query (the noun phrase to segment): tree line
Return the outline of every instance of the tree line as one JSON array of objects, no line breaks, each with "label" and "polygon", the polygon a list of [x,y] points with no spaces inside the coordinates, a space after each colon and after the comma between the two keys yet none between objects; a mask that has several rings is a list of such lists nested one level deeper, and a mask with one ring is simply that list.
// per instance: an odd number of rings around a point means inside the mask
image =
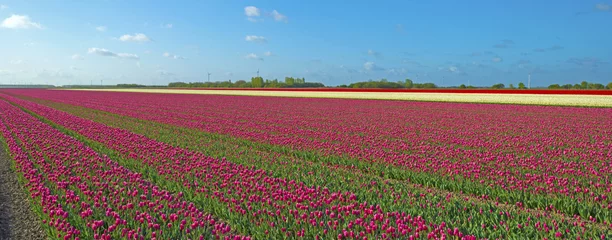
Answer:
[{"label": "tree line", "polygon": [[[612,82],[611,82],[606,85],[605,85],[598,83],[593,83],[585,81],[580,82],[582,83],[576,84],[566,84],[562,85],[558,84],[552,84],[547,87],[549,89],[571,89],[588,90],[590,89],[595,90],[600,89],[598,90],[608,89],[612,90]],[[519,81],[518,88],[511,84],[507,87],[510,89],[527,89],[527,88],[524,83],[520,82]],[[496,89],[504,89],[505,85],[501,83],[498,83],[493,85],[492,84],[491,88]]]},{"label": "tree line", "polygon": [[280,81],[277,79],[265,79],[265,80],[261,77],[252,77],[250,83],[244,80],[240,80],[233,82],[230,80],[226,81],[206,82],[192,82],[188,83],[182,82],[172,82],[167,85],[170,87],[195,88],[310,88],[325,87],[325,85],[321,83],[311,82],[306,82],[305,78],[285,77],[285,81]]},{"label": "tree line", "polygon": [[416,88],[438,88],[437,84],[431,83],[414,83],[411,79],[407,79],[404,81],[391,82],[384,78],[378,81],[372,80],[352,83],[348,85],[340,85],[337,87],[352,88],[385,88],[390,89],[409,88],[407,89]]}]

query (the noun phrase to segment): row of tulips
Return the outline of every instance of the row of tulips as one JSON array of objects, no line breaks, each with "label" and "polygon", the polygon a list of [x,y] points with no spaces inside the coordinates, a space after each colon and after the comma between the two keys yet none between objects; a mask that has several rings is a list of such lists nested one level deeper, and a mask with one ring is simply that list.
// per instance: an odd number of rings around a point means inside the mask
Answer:
[{"label": "row of tulips", "polygon": [[233,236],[230,226],[201,211],[190,202],[183,200],[182,193],[169,192],[143,179],[141,174],[132,172],[118,164],[106,156],[99,154],[73,138],[66,135],[5,101],[0,100],[0,114],[2,135],[16,164],[16,168],[27,181],[26,185],[33,199],[51,238],[78,239],[173,239],[187,237],[194,239],[201,238],[226,237],[232,239],[249,239],[245,237]]},{"label": "row of tulips", "polygon": [[[406,206],[407,200],[417,207],[407,207],[403,210],[410,209],[410,211],[423,213],[432,212],[437,212],[438,216],[442,216],[451,214],[458,217],[439,217],[442,221],[442,225],[446,226],[445,220],[451,223],[448,225],[463,226],[472,231],[476,231],[468,226],[478,225],[477,235],[486,236],[505,236],[504,234],[516,233],[521,234],[533,234],[530,236],[555,236],[560,234],[562,236],[578,236],[586,234],[591,237],[605,235],[606,230],[589,228],[585,228],[583,222],[580,227],[577,222],[556,221],[548,219],[548,223],[540,222],[544,218],[538,214],[531,215],[532,221],[529,215],[505,212],[504,214],[495,214],[498,212],[493,208],[487,209],[489,213],[483,211],[477,206],[466,204],[462,207],[455,207],[460,203],[457,199],[453,198],[436,197],[430,198],[419,196],[410,196],[410,193],[404,195],[401,191],[401,189],[397,193],[394,187],[387,186],[382,188],[376,195],[395,198],[397,196],[395,207],[402,204]],[[111,139],[102,138],[110,132],[112,132],[112,138],[129,134],[118,130],[109,128],[103,125],[95,124],[68,115],[64,113],[47,109],[41,106],[16,99],[11,99],[22,105],[56,122],[71,128],[88,137],[104,143],[111,144],[110,147],[118,151],[122,151],[120,145],[125,144],[143,142],[138,136],[132,136],[136,138],[120,139],[114,144]],[[162,163],[156,170],[171,168],[181,169],[182,163],[187,159],[181,159],[186,154],[174,154],[182,150],[173,148],[157,143],[147,143],[143,145],[136,145],[135,149],[149,149],[160,148],[167,152],[173,152],[169,155],[166,155],[159,158],[159,155],[164,155],[164,153],[159,153],[151,155],[150,151],[140,151],[136,154],[140,155],[141,161],[145,159],[155,159],[146,164],[153,165],[158,164],[163,158],[170,159],[175,158],[174,160],[180,159],[180,162],[170,162],[170,166]],[[173,171],[163,171],[158,174],[169,179],[173,182],[181,183],[186,192],[196,192],[195,195],[202,199],[203,194],[198,193],[198,187],[207,185],[209,183],[198,181],[197,172],[193,172],[197,176],[179,176],[170,174]],[[299,229],[300,225],[298,219],[298,226],[294,222],[285,227],[285,231],[281,228],[282,232],[292,232],[299,236]],[[237,214],[222,214],[219,216],[226,216],[230,219],[234,218],[238,215],[252,212],[256,210],[242,208],[245,212],[237,211]],[[296,211],[288,211],[289,215],[299,219],[302,216],[308,218],[303,215],[309,211],[301,213]],[[340,225],[346,224],[350,230],[354,223],[341,218]],[[384,208],[390,208],[386,205],[394,205],[384,201],[375,199],[367,199],[368,202],[374,202],[379,201],[384,203]],[[255,232],[265,232],[269,227],[267,226],[263,228],[252,227]],[[355,196],[361,198],[368,195],[373,195],[364,191]],[[234,195],[240,198],[240,192],[242,188],[234,188],[229,191],[238,191],[238,195]],[[351,231],[343,231],[338,234],[343,236],[347,234],[351,237]],[[262,196],[269,195],[275,195],[271,192],[263,192]],[[124,151],[123,156],[129,156],[131,151]],[[231,200],[231,202],[238,201],[236,202],[244,201],[245,195],[243,195],[241,200]],[[271,218],[261,219],[260,223],[264,223]],[[186,162],[185,164],[194,166],[195,162]],[[269,208],[265,208],[264,213],[271,210]],[[253,217],[260,213],[261,207]],[[324,230],[322,234],[327,234],[330,232]],[[230,181],[225,181],[224,184],[231,184]],[[244,223],[244,221],[234,221],[238,223]],[[398,214],[402,213],[402,210],[395,213]],[[287,215],[283,210],[282,215]],[[134,159],[139,157],[131,156]],[[202,177],[205,174],[200,172]],[[320,169],[314,171],[320,172]],[[444,211],[445,207],[449,209]],[[378,210],[384,212],[384,209]],[[253,209],[257,209],[256,205]],[[380,237],[384,235],[376,235]]]},{"label": "row of tulips", "polygon": [[389,178],[409,179],[417,183],[430,184],[453,191],[459,190],[511,202],[520,202],[527,207],[545,209],[552,204],[565,213],[604,222],[612,222],[612,166],[608,163],[612,156],[612,130],[605,126],[612,125],[612,110],[557,107],[433,103],[412,103],[408,102],[318,99],[294,99],[251,97],[206,96],[159,94],[73,92],[69,94],[45,91],[14,91],[13,93],[83,106],[128,116],[206,131],[301,150],[312,150],[323,156],[342,156],[348,160],[343,162],[363,168],[369,168],[373,165],[386,170]]}]

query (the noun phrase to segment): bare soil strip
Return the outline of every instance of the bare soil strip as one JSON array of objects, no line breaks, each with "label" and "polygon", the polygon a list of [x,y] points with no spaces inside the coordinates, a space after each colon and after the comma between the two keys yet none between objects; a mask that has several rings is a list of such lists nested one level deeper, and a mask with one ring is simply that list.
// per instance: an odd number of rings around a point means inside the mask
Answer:
[{"label": "bare soil strip", "polygon": [[41,219],[35,214],[31,208],[30,198],[26,193],[24,188],[18,181],[17,174],[11,169],[11,159],[6,152],[4,144],[0,144],[0,240],[11,239],[27,239],[29,240],[46,239],[47,237],[41,226]]}]

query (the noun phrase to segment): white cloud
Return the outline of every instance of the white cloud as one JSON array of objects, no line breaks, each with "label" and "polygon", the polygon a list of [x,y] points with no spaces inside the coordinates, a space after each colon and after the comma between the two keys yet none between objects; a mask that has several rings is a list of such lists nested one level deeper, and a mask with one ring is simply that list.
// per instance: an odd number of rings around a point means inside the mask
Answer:
[{"label": "white cloud", "polygon": [[248,17],[259,17],[260,15],[260,11],[257,7],[253,6],[248,6],[244,8],[245,15]]},{"label": "white cloud", "polygon": [[266,43],[267,41],[267,39],[266,38],[262,36],[261,36],[250,35],[246,36],[245,40],[248,41],[253,42]]},{"label": "white cloud", "polygon": [[8,9],[8,6],[4,5],[0,5],[0,10]]},{"label": "white cloud", "polygon": [[24,63],[24,61],[22,60],[11,60],[9,63],[14,65],[18,65]]},{"label": "white cloud", "polygon": [[137,60],[140,58],[135,54],[123,53],[115,53],[106,49],[102,48],[89,48],[88,51],[89,54],[96,54],[102,56],[106,56],[120,58]]},{"label": "white cloud", "polygon": [[173,24],[169,23],[168,24],[164,24],[160,27],[168,29],[173,28]]},{"label": "white cloud", "polygon": [[274,10],[273,10],[271,14],[273,18],[277,21],[282,21],[287,22],[287,16],[284,15],[279,13],[278,11]]},{"label": "white cloud", "polygon": [[363,66],[366,71],[376,71],[383,70],[385,69],[378,66],[373,62],[365,62]]},{"label": "white cloud", "polygon": [[263,61],[263,58],[260,57],[253,53],[251,53],[245,56],[246,59],[257,60]]},{"label": "white cloud", "polygon": [[458,70],[459,69],[455,66],[451,66],[447,69],[451,72],[457,72]]},{"label": "white cloud", "polygon": [[266,56],[273,56],[273,53],[270,51],[268,51],[263,54]]},{"label": "white cloud", "polygon": [[183,57],[176,55],[166,52],[162,55],[165,57],[173,59],[184,59]]},{"label": "white cloud", "polygon": [[99,26],[95,28],[97,31],[101,32],[105,32],[107,29],[107,27],[105,26]]},{"label": "white cloud", "polygon": [[70,66],[70,69],[74,71],[80,71],[81,69],[75,66]]},{"label": "white cloud", "polygon": [[257,18],[260,17],[261,13],[260,14],[260,9],[254,6],[248,6],[244,8],[244,12],[247,17],[248,17],[247,19],[252,22],[256,22],[260,20],[260,19]]},{"label": "white cloud", "polygon": [[152,40],[149,38],[144,34],[140,33],[135,33],[137,34],[131,35],[127,34],[120,37],[119,40],[126,42],[128,41],[139,42],[148,42]]},{"label": "white cloud", "polygon": [[119,58],[132,59],[136,60],[140,59],[136,54],[122,53],[118,53],[117,55]]},{"label": "white cloud", "polygon": [[599,3],[601,4],[596,4],[595,8],[601,11],[610,11],[611,7],[610,5],[603,3]]},{"label": "white cloud", "polygon": [[23,45],[27,47],[32,46],[37,44],[34,42],[27,42],[23,44]]},{"label": "white cloud", "polygon": [[17,29],[31,29],[29,28],[41,29],[43,28],[41,24],[34,22],[30,20],[29,16],[25,15],[16,15],[14,14],[7,18],[0,24],[0,28]]},{"label": "white cloud", "polygon": [[503,61],[503,58],[499,57],[493,57],[492,60],[492,62],[494,62],[498,63]]},{"label": "white cloud", "polygon": [[84,58],[84,57],[78,54],[75,54],[70,57],[74,60],[83,60]]}]

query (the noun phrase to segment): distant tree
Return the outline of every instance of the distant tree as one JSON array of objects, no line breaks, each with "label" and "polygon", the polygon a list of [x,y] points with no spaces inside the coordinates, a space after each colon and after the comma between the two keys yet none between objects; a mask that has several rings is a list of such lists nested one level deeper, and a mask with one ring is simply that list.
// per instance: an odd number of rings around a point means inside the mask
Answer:
[{"label": "distant tree", "polygon": [[580,83],[581,89],[588,89],[588,82],[587,81],[583,81]]},{"label": "distant tree", "polygon": [[424,88],[428,89],[437,88],[437,87],[438,86],[433,83],[415,83],[414,86],[414,88]]},{"label": "distant tree", "polygon": [[460,89],[464,89],[467,88],[465,84],[461,84],[459,87]]},{"label": "distant tree", "polygon": [[405,82],[404,86],[406,87],[404,88],[413,88],[413,84],[414,85],[412,80],[410,79],[406,79]]},{"label": "distant tree", "polygon": [[526,89],[526,87],[524,83],[520,82],[519,81],[518,88],[519,89]]},{"label": "distant tree", "polygon": [[548,88],[549,89],[559,89],[562,87],[558,84],[551,84],[553,85],[549,85]]},{"label": "distant tree", "polygon": [[612,90],[612,82],[611,82],[607,84],[606,88]]},{"label": "distant tree", "polygon": [[566,85],[562,85],[561,88],[566,89],[571,89],[572,87],[572,85],[570,84],[564,84]]},{"label": "distant tree", "polygon": [[233,85],[235,86],[233,87],[242,88],[246,87],[247,83],[245,80],[240,80],[236,81]]},{"label": "distant tree", "polygon": [[597,83],[588,83],[588,89],[605,89],[605,86],[603,84]]},{"label": "distant tree", "polygon": [[285,84],[289,86],[291,86],[296,82],[294,78],[292,77],[285,77]]},{"label": "distant tree", "polygon": [[572,88],[573,89],[582,89],[582,86],[579,84],[574,84]]},{"label": "distant tree", "polygon": [[505,85],[501,83],[497,83],[499,84],[495,84],[491,87],[494,89],[501,89],[505,88]]},{"label": "distant tree", "polygon": [[264,81],[262,77],[253,77],[251,80],[251,84],[253,88],[260,88],[264,87]]},{"label": "distant tree", "polygon": [[512,89],[516,89],[514,85],[513,84],[509,84],[509,88]]}]

